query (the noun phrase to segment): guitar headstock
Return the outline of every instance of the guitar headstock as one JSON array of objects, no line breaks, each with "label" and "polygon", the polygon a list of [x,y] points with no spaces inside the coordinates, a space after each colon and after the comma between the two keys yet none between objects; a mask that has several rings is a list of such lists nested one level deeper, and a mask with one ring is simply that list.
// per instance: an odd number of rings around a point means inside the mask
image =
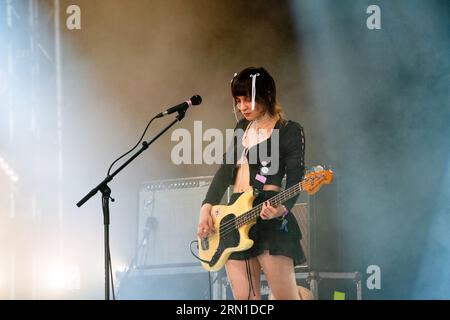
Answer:
[{"label": "guitar headstock", "polygon": [[320,189],[322,185],[326,184],[330,184],[333,180],[334,174],[332,170],[324,170],[321,166],[317,166],[314,171],[306,174],[303,179],[300,183],[301,190],[305,191],[310,195],[314,194]]}]

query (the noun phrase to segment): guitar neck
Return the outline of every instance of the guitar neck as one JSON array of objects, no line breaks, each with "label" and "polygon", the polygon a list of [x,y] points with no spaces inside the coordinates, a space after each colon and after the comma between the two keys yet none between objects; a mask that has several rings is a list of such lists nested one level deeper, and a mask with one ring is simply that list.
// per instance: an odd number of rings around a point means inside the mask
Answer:
[{"label": "guitar neck", "polygon": [[[272,207],[276,207],[286,201],[300,193],[302,189],[300,185],[302,184],[298,183],[273,197],[268,200]],[[240,227],[248,223],[255,221],[259,215],[261,211],[263,203],[262,203],[252,208],[252,209],[247,212],[236,218],[236,227]]]}]

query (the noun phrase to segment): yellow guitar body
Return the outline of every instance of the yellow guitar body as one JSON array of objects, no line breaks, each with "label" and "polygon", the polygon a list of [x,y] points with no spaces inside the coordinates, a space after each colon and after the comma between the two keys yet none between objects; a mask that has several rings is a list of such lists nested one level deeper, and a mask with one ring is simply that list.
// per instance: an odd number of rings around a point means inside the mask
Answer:
[{"label": "yellow guitar body", "polygon": [[233,246],[224,248],[223,251],[219,249],[223,246],[224,238],[224,234],[228,233],[232,233],[231,228],[232,230],[233,221],[228,220],[240,216],[244,213],[250,210],[253,206],[254,196],[252,187],[245,192],[232,204],[228,206],[224,205],[217,205],[212,207],[211,212],[213,219],[216,232],[203,239],[198,238],[200,246],[199,249],[199,256],[202,260],[211,261],[216,257],[218,259],[211,265],[201,261],[202,265],[207,271],[218,271],[224,266],[231,253],[246,250],[252,247],[253,241],[248,236],[250,228],[256,223],[256,221],[248,223],[237,229],[236,235],[229,235],[236,239],[238,231],[239,237],[239,242],[238,243],[231,241]]}]

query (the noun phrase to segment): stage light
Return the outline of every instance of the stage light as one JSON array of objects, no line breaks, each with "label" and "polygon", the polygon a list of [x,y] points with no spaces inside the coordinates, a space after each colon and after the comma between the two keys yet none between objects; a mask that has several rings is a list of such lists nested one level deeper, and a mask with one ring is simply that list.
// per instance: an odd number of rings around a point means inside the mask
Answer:
[{"label": "stage light", "polygon": [[64,290],[80,290],[80,270],[78,266],[72,265],[56,265],[58,266],[50,267],[48,270],[44,280],[44,284],[48,289],[57,291]]},{"label": "stage light", "polygon": [[18,175],[16,174],[12,168],[6,161],[4,158],[0,157],[0,166],[5,174],[7,176],[8,176],[13,183],[17,182],[19,179]]},{"label": "stage light", "polygon": [[117,266],[116,271],[117,273],[121,273],[126,272],[129,268],[129,267],[125,265],[122,265],[118,267]]}]

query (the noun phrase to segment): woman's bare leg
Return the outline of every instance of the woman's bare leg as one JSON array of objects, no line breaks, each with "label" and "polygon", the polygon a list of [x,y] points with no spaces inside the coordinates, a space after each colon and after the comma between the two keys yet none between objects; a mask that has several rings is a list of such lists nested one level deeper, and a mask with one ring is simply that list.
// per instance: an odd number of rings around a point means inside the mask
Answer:
[{"label": "woman's bare leg", "polygon": [[233,259],[228,260],[225,266],[228,278],[230,281],[233,294],[235,300],[261,300],[260,285],[260,273],[261,267],[256,257],[247,260],[250,263],[251,275],[253,290],[252,290],[247,273],[246,260],[231,260]]}]

